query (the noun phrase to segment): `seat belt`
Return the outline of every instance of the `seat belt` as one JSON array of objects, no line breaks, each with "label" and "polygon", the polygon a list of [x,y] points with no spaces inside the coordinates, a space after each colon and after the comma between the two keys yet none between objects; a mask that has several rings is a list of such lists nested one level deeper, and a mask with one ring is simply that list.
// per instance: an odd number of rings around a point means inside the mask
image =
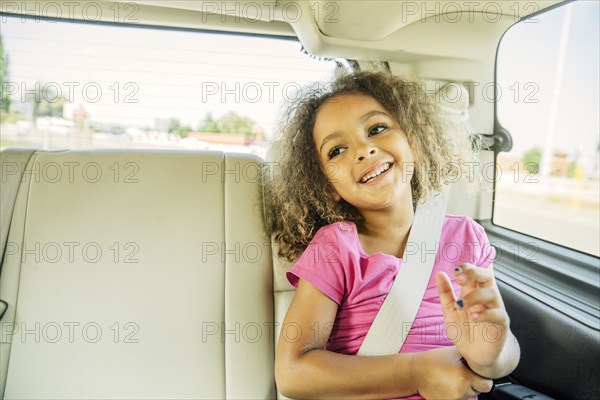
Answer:
[{"label": "seat belt", "polygon": [[395,278],[393,284],[366,336],[357,354],[369,356],[395,354],[399,353],[413,323],[420,305],[432,272],[437,252],[427,253],[424,249],[436,249],[440,238],[447,204],[448,188],[446,187],[440,192],[432,193],[424,204],[418,204],[405,250],[401,267]]},{"label": "seat belt", "polygon": [[[0,202],[0,241],[1,245],[0,260],[0,280],[6,255],[5,252],[15,203],[19,187],[25,170],[32,156],[37,151],[34,149],[12,148],[0,152],[0,171],[1,179]],[[8,303],[0,298],[0,321],[8,308]]]}]

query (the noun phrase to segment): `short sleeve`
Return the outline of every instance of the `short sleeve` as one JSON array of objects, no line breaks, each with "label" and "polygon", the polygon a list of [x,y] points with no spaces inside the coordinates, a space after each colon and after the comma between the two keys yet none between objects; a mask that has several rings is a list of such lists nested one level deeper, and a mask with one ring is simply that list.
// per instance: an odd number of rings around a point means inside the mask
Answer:
[{"label": "short sleeve", "polygon": [[495,258],[496,254],[495,248],[491,245],[483,227],[479,224],[473,220],[469,218],[470,224],[474,235],[477,239],[479,251],[479,254],[476,255],[474,262],[475,265],[486,268],[490,266],[493,262]]},{"label": "short sleeve", "polygon": [[336,234],[337,226],[334,224],[323,227],[319,229],[306,249],[291,269],[287,271],[286,276],[289,282],[296,288],[300,278],[310,283],[338,304],[341,304],[345,293],[345,281],[344,264],[340,247],[340,242]]},{"label": "short sleeve", "polygon": [[483,227],[468,216],[462,216],[446,215],[441,237],[440,247],[437,253],[442,265],[452,268],[461,263],[470,263],[482,268],[486,268],[490,266],[494,260],[496,255],[496,250],[490,243]]}]

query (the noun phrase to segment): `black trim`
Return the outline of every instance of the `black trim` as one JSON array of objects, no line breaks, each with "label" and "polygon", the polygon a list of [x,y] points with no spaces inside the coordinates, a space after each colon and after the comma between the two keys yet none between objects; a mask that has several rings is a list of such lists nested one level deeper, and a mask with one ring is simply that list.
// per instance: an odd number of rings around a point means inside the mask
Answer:
[{"label": "black trim", "polygon": [[[505,33],[513,26],[520,22],[524,21],[528,19],[531,19],[544,13],[563,6],[576,1],[577,0],[566,0],[561,2],[535,12],[535,13],[530,14],[521,18],[514,24],[505,31]],[[501,37],[500,42],[502,39]]]},{"label": "black trim", "polygon": [[481,145],[481,150],[493,151],[495,158],[499,152],[508,152],[512,149],[513,145],[512,137],[509,132],[499,124],[495,124],[494,133],[490,135],[480,134],[482,140]]},{"label": "black trim", "polygon": [[347,72],[348,73],[353,73],[359,71],[360,71],[360,66],[358,62],[356,60],[350,59],[336,58],[338,59],[334,59],[335,62],[338,67],[339,68]]},{"label": "black trim", "polygon": [[352,68],[354,72],[358,72],[362,70],[361,69],[360,65],[358,61],[353,59],[347,59],[348,62]]},{"label": "black trim", "polygon": [[485,229],[491,244],[496,250],[497,254],[494,264],[497,279],[534,298],[573,319],[578,321],[600,332],[600,283],[598,275],[600,260],[596,257],[573,250],[533,237],[498,226],[488,220],[479,222]]},{"label": "black trim", "polygon": [[335,61],[334,59],[330,57],[326,57],[316,56],[312,54],[302,45],[301,48],[300,52],[305,55],[312,59],[319,61],[323,61],[327,62],[331,61]]},{"label": "black trim", "polygon": [[554,398],[547,396],[527,387],[516,384],[506,383],[504,384],[495,385],[492,392],[492,398],[495,400],[518,400],[522,399],[543,400],[553,400]]},{"label": "black trim", "polygon": [[0,306],[1,304],[0,311],[0,319],[1,321],[5,314],[8,309],[8,303],[3,300],[0,299]]}]

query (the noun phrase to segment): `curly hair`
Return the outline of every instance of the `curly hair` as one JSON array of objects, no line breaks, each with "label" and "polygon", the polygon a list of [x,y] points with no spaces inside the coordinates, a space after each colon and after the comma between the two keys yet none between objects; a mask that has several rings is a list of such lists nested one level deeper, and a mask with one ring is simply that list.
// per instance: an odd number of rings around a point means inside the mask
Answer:
[{"label": "curly hair", "polygon": [[267,174],[265,185],[267,227],[278,245],[278,255],[291,262],[297,259],[307,246],[319,228],[340,221],[352,221],[360,225],[362,217],[354,207],[343,200],[335,201],[333,189],[321,166],[313,136],[316,115],[320,106],[334,97],[351,93],[360,93],[373,97],[395,118],[405,133],[415,161],[415,170],[411,182],[413,206],[425,199],[432,190],[440,190],[443,183],[458,172],[457,168],[468,158],[472,147],[467,145],[468,139],[456,140],[449,133],[448,125],[443,120],[437,104],[425,91],[420,83],[406,80],[388,73],[364,71],[338,77],[332,83],[325,85],[314,85],[304,91],[301,98],[288,106],[283,118],[287,123],[280,128],[283,137],[279,151],[280,155],[276,161],[276,173]]}]

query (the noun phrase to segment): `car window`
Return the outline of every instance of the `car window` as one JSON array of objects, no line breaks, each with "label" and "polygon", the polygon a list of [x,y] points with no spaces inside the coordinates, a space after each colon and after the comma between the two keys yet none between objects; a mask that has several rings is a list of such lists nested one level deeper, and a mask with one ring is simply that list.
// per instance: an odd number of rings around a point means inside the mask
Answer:
[{"label": "car window", "polygon": [[126,148],[213,149],[256,153],[264,157],[267,139],[273,134],[281,104],[296,98],[304,85],[315,81],[328,80],[336,67],[335,61],[312,59],[304,51],[296,39],[237,35],[200,31],[180,30],[45,20],[38,17],[14,17],[2,15],[2,31],[0,35],[2,54],[2,132],[0,146],[32,146],[43,149],[65,149],[115,147]]},{"label": "car window", "polygon": [[599,2],[582,1],[570,3],[516,24],[507,31],[500,44],[497,59],[497,121],[512,135],[513,147],[511,151],[497,154],[497,164],[493,223],[517,231],[595,256],[600,256],[599,125],[599,69],[598,26]]}]

